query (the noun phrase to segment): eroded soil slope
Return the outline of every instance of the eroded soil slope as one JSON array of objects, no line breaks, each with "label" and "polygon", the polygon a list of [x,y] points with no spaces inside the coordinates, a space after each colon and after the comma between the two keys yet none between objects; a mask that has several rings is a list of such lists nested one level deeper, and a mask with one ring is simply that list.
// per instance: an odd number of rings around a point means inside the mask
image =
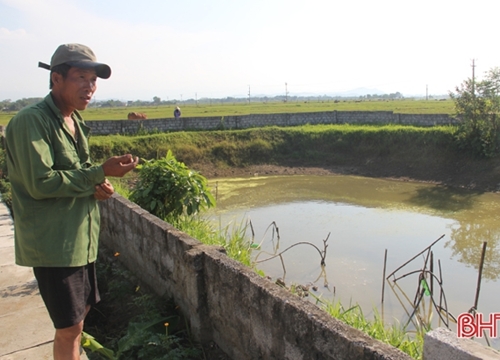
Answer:
[{"label": "eroded soil slope", "polygon": [[296,163],[284,165],[263,164],[244,167],[231,167],[219,168],[211,164],[194,164],[190,166],[209,179],[225,177],[238,177],[272,175],[321,175],[338,174],[397,179],[404,181],[414,181],[434,183],[448,186],[464,188],[479,191],[486,191],[490,192],[500,190],[500,158],[490,159],[474,159],[463,157],[458,154],[450,158],[449,154],[443,157],[437,154],[425,160],[416,160],[401,158],[400,159],[379,157],[353,160],[349,166],[330,164],[322,166],[310,166],[304,163]]}]

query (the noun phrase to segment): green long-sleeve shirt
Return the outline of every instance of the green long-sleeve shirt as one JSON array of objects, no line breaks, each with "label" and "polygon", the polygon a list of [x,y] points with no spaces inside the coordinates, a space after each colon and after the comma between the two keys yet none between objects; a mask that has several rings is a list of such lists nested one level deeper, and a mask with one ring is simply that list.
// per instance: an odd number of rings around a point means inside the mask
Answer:
[{"label": "green long-sleeve shirt", "polygon": [[16,264],[24,266],[39,267],[59,267],[82,266],[96,260],[97,254],[100,218],[97,202],[93,195],[95,185],[103,182],[105,178],[102,166],[92,166],[90,161],[88,139],[89,130],[76,110],[73,115],[78,136],[74,137],[65,123],[62,115],[49,94],[39,103],[22,110],[12,118],[7,127],[5,138],[6,142],[8,175],[12,186]]}]

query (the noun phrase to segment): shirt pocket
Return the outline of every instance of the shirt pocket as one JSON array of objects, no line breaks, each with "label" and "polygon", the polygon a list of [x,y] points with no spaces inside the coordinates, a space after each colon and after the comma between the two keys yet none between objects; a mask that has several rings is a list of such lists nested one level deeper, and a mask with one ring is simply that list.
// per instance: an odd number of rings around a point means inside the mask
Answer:
[{"label": "shirt pocket", "polygon": [[55,151],[54,156],[54,161],[53,170],[72,170],[81,168],[80,161],[77,151],[74,149],[63,149]]}]

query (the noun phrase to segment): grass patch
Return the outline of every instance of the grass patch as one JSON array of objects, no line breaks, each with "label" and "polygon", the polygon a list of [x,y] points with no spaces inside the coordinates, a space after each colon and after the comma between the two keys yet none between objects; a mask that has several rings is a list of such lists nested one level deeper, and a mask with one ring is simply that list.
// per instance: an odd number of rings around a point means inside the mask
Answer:
[{"label": "grass patch", "polygon": [[355,166],[377,158],[384,157],[386,161],[400,161],[403,165],[428,161],[429,156],[445,157],[456,151],[454,140],[455,128],[450,126],[434,127],[420,127],[396,125],[375,126],[342,124],[344,125],[306,125],[294,127],[270,127],[240,130],[185,132],[154,134],[147,136],[95,136],[90,139],[91,157],[98,161],[102,161],[115,154],[131,153],[144,159],[157,159],[165,156],[166,152],[170,149],[176,158],[190,167],[196,164],[211,164],[218,167],[239,167],[251,165],[270,164],[288,166],[298,162],[312,166],[350,165]]},{"label": "grass patch", "polygon": [[222,246],[225,250],[227,255],[231,258],[247,266],[252,267],[251,258],[251,242],[246,235],[247,225],[242,223],[238,226],[228,226],[218,229],[208,220],[199,215],[194,216],[183,216],[176,218],[171,217],[166,219],[170,224],[194,238],[205,244],[210,245]]},{"label": "grass patch", "polygon": [[391,345],[399,349],[413,358],[418,360],[422,359],[423,352],[424,336],[423,331],[418,331],[412,339],[409,334],[399,323],[395,323],[390,326],[387,326],[380,315],[375,309],[374,313],[373,320],[369,320],[363,313],[362,309],[357,304],[346,309],[339,301],[328,301],[322,300],[316,297],[318,305],[331,316],[356,329],[360,330],[375,339]]}]

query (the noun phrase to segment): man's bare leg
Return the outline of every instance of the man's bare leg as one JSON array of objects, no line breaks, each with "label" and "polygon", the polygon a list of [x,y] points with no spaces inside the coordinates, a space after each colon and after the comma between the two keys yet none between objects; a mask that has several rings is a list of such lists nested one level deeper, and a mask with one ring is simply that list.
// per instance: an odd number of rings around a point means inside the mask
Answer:
[{"label": "man's bare leg", "polygon": [[[81,322],[73,326],[66,328],[60,329],[56,329],[54,341],[54,346],[53,350],[54,360],[80,360],[80,353],[81,335],[83,328],[84,321],[82,320]],[[90,309],[90,306],[86,306],[85,317]]]}]

